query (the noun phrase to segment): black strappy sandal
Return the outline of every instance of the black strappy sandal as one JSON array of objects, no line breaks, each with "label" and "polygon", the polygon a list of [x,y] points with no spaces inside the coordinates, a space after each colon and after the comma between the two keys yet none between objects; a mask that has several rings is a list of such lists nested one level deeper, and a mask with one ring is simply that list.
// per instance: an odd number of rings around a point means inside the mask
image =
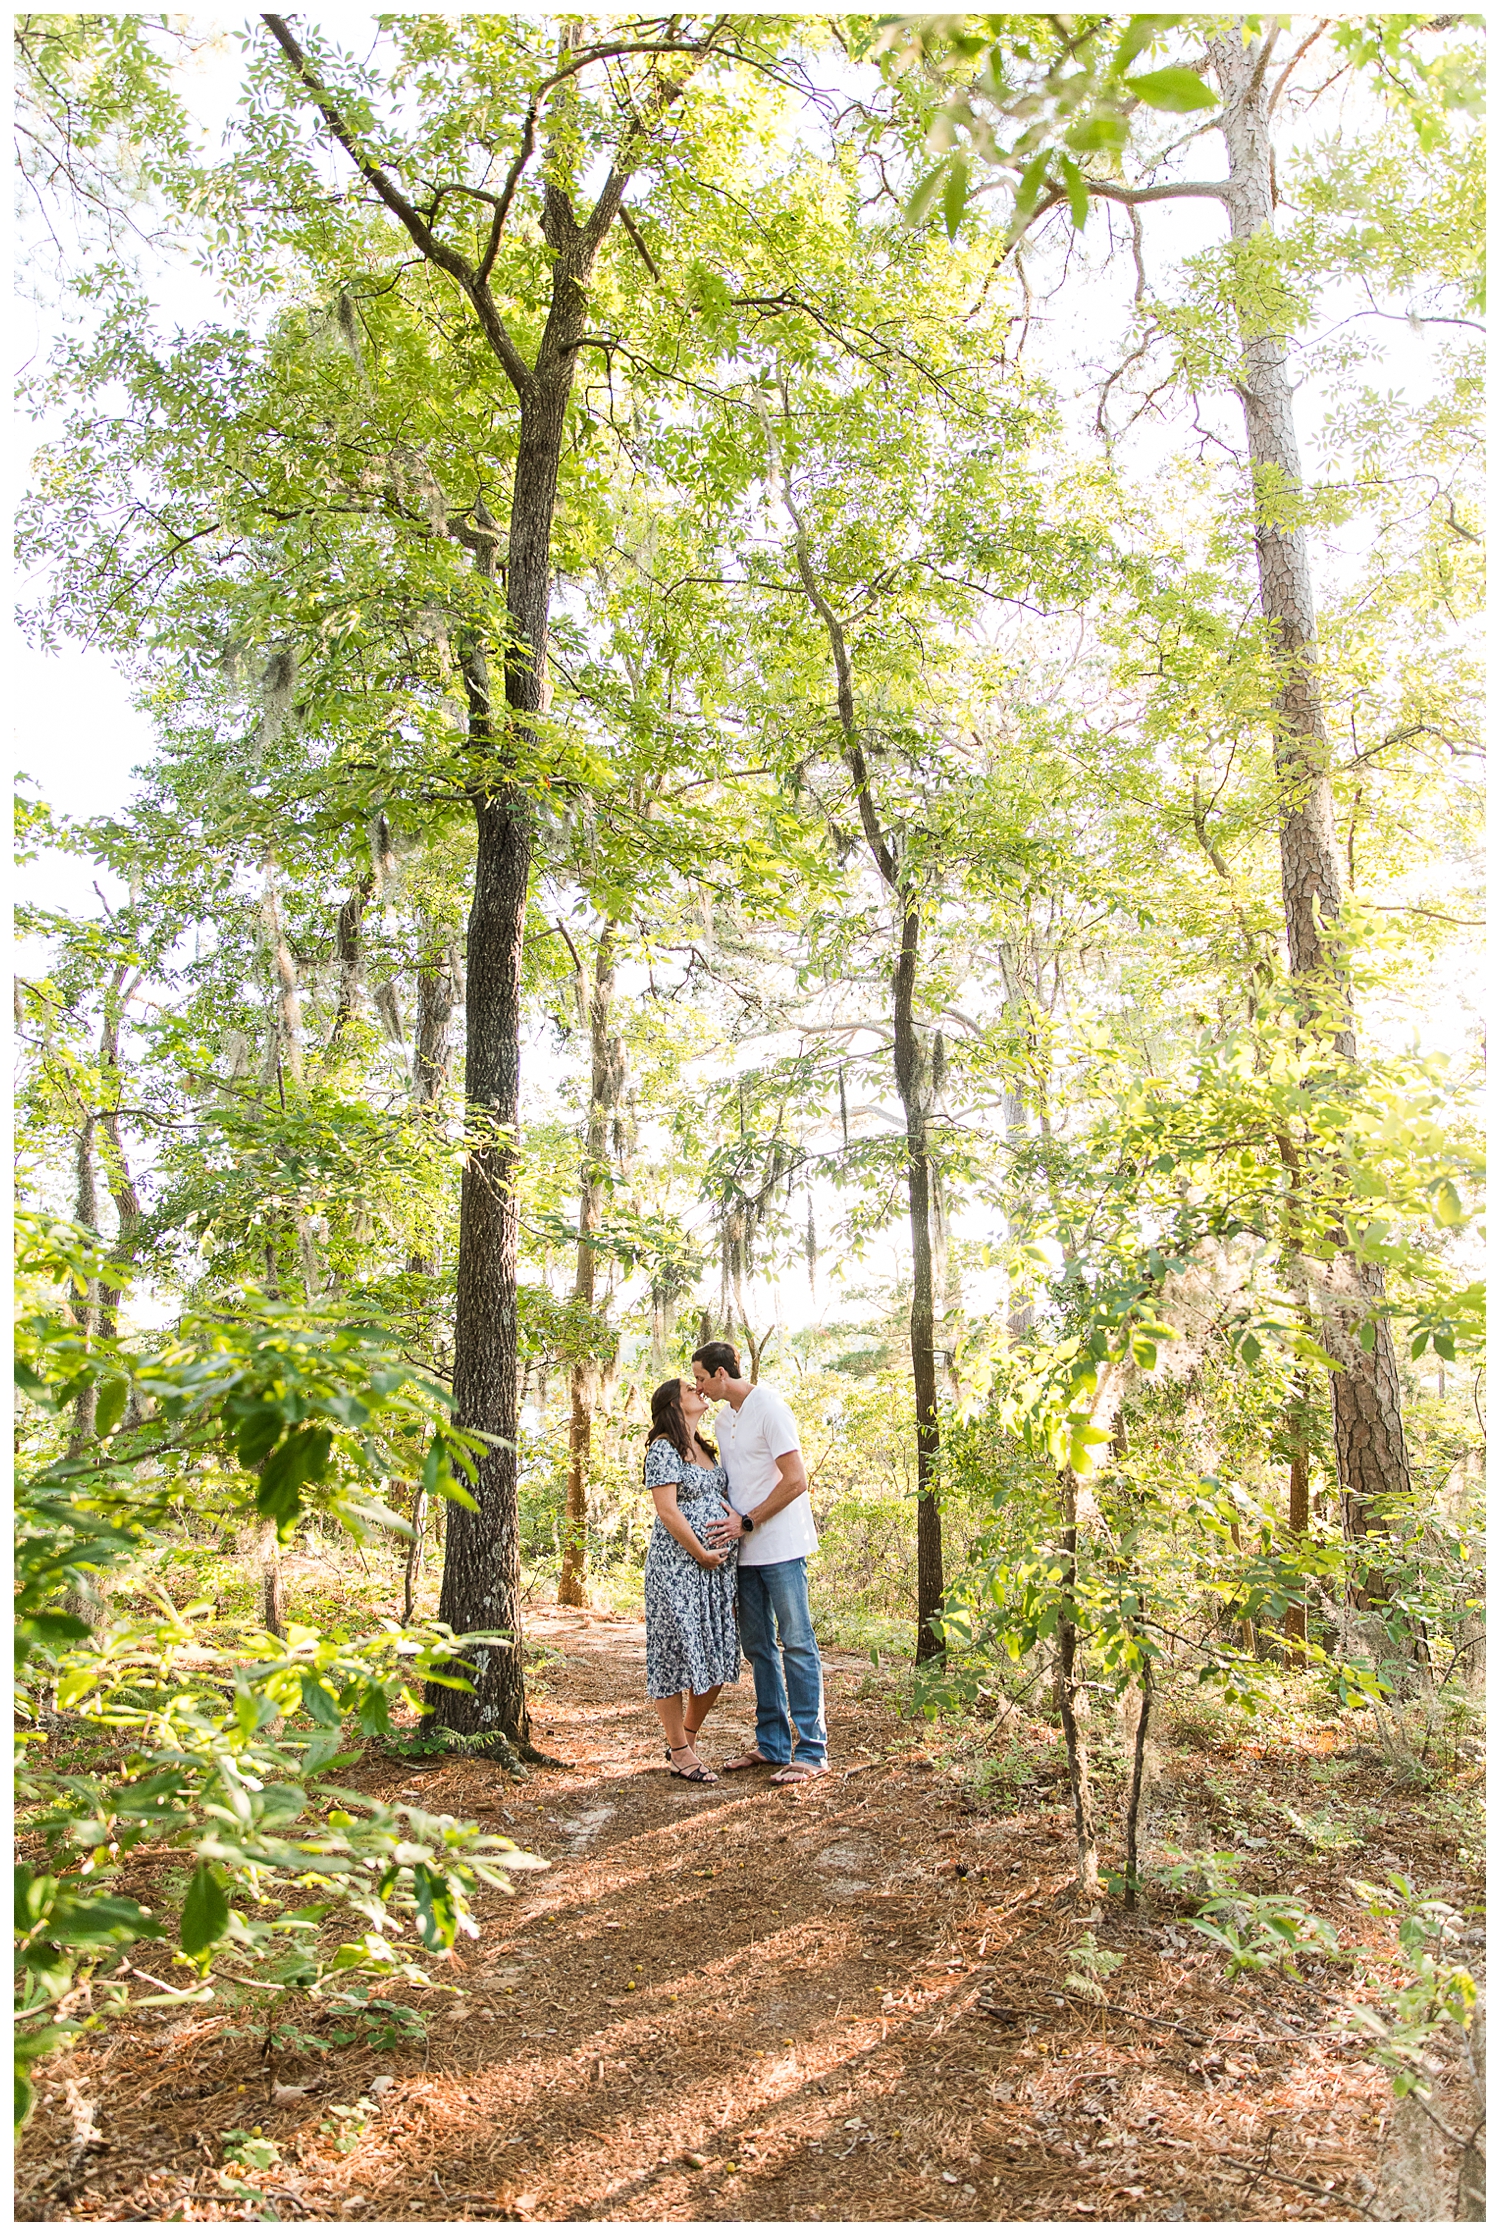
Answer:
[{"label": "black strappy sandal", "polygon": [[[703,1727],[688,1727],[684,1722],[684,1729],[687,1734],[688,1746],[692,1746]],[[673,1751],[672,1747],[668,1746],[664,1750],[666,1758],[670,1761]]]},{"label": "black strappy sandal", "polygon": [[695,1764],[689,1769],[679,1769],[671,1759],[677,1752],[689,1753],[693,1750],[689,1747],[678,1749],[668,1749],[670,1768],[670,1775],[685,1782],[701,1784],[713,1784],[719,1782],[716,1774],[700,1763]]}]

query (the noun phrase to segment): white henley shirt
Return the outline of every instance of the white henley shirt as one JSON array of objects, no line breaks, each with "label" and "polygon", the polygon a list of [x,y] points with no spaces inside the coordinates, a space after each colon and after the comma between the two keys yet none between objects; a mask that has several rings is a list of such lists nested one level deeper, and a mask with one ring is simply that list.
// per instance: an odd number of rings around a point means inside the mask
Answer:
[{"label": "white henley shirt", "polygon": [[[761,1503],[778,1485],[778,1459],[801,1448],[796,1419],[782,1397],[766,1385],[756,1384],[737,1411],[726,1403],[715,1421],[714,1434],[728,1478],[730,1503],[743,1515]],[[809,1494],[805,1492],[740,1541],[738,1559],[741,1566],[765,1565],[808,1555],[817,1549],[818,1541]]]}]

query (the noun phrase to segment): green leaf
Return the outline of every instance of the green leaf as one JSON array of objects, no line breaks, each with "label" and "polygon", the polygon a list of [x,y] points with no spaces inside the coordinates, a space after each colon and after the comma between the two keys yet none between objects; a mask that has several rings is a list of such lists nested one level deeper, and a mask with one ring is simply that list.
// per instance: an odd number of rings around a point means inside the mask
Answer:
[{"label": "green leaf", "polygon": [[18,2133],[32,2109],[34,2092],[29,2076],[31,2066],[41,2058],[77,2036],[81,2029],[80,2022],[63,2021],[18,2036],[14,2045],[15,2126]]},{"label": "green leaf", "polygon": [[108,1436],[124,1415],[130,1387],[123,1377],[113,1376],[105,1380],[101,1386],[96,1406],[95,1431],[101,1437]]},{"label": "green leaf", "polygon": [[420,1863],[413,1867],[413,1889],[416,1903],[418,1930],[425,1945],[432,1951],[452,1946],[457,1932],[459,1909],[448,1876]]},{"label": "green leaf", "polygon": [[256,1510],[283,1523],[293,1521],[301,1510],[300,1487],[309,1480],[319,1480],[326,1470],[332,1443],[332,1432],[325,1427],[304,1427],[286,1438],[265,1462],[256,1494]]},{"label": "green leaf", "polygon": [[1462,1224],[1465,1216],[1462,1203],[1454,1183],[1445,1178],[1434,1191],[1432,1201],[1433,1215],[1440,1226],[1456,1227]]},{"label": "green leaf", "polygon": [[440,1495],[444,1487],[444,1478],[449,1472],[446,1452],[441,1436],[434,1432],[424,1460],[422,1480],[424,1489],[430,1497]]},{"label": "green leaf", "polygon": [[362,1759],[360,1752],[340,1752],[340,1731],[320,1731],[309,1740],[303,1755],[303,1772],[309,1779],[327,1770],[350,1766]]},{"label": "green leaf", "polygon": [[1124,90],[1140,99],[1149,107],[1173,113],[1185,113],[1217,106],[1217,96],[1196,73],[1183,67],[1175,66],[1141,74],[1124,80]]},{"label": "green leaf", "polygon": [[1100,153],[1117,154],[1123,152],[1128,140],[1128,125],[1126,119],[1113,111],[1099,110],[1076,121],[1066,133],[1067,144],[1078,155],[1087,156]]},{"label": "green leaf", "polygon": [[47,1610],[17,1624],[18,1632],[23,1630],[30,1641],[57,1643],[75,1641],[92,1635],[89,1624],[81,1618],[69,1615],[57,1610]]},{"label": "green leaf", "polygon": [[1023,173],[1017,189],[1014,222],[1016,228],[1021,228],[1034,212],[1043,190],[1051,151],[1044,150],[1030,161]]},{"label": "green leaf", "polygon": [[304,1670],[299,1681],[304,1706],[317,1724],[336,1729],[341,1723],[341,1714],[337,1702],[313,1673]]},{"label": "green leaf", "polygon": [[1139,54],[1149,47],[1162,32],[1173,28],[1183,20],[1181,13],[1153,14],[1130,16],[1118,44],[1110,66],[1113,74],[1122,74]]},{"label": "green leaf", "polygon": [[1075,229],[1080,229],[1086,224],[1089,208],[1089,194],[1087,185],[1077,164],[1067,155],[1059,155],[1058,162],[1067,191],[1072,221]]},{"label": "green leaf", "polygon": [[128,1898],[116,1896],[83,1903],[69,1903],[55,1912],[49,1923],[50,1928],[70,1942],[85,1944],[107,1944],[139,1938],[163,1938],[163,1929],[141,1905]]},{"label": "green leaf", "polygon": [[286,1424],[281,1410],[267,1406],[261,1406],[250,1412],[241,1423],[235,1439],[236,1455],[243,1466],[250,1467],[258,1465],[271,1451]]},{"label": "green leaf", "polygon": [[361,1730],[371,1736],[389,1734],[391,1728],[389,1718],[389,1704],[385,1693],[379,1686],[372,1684],[366,1688],[359,1701],[357,1713]]},{"label": "green leaf", "polygon": [[79,1891],[87,1883],[77,1880],[60,1880],[22,1865],[15,1868],[15,1924],[23,1960],[29,1946],[67,1948],[107,1946],[140,1938],[162,1938],[163,1930],[150,1913],[130,1898],[119,1896],[94,1897],[91,1888],[82,1900]]},{"label": "green leaf", "polygon": [[230,1908],[227,1896],[208,1866],[201,1863],[195,1872],[183,1907],[180,1930],[180,1945],[184,1954],[196,1957],[211,1948],[223,1935],[229,1924]]},{"label": "green leaf", "polygon": [[967,159],[960,154],[952,160],[946,185],[944,189],[942,205],[945,225],[950,241],[955,238],[966,207],[969,191],[969,172]]},{"label": "green leaf", "polygon": [[949,166],[946,156],[916,187],[909,199],[904,213],[907,222],[914,226],[921,224],[930,213],[942,191]]},{"label": "green leaf", "polygon": [[1093,1470],[1096,1449],[1109,1441],[1103,1432],[1088,1425],[1084,1425],[1073,1430],[1068,1442],[1068,1463],[1074,1474],[1085,1475]]}]

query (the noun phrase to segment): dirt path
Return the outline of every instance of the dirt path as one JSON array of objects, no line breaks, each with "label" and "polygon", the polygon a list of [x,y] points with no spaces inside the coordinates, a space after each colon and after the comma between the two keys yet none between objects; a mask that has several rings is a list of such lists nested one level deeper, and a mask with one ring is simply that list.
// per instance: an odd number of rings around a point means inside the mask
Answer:
[{"label": "dirt path", "polygon": [[[428,1998],[428,2042],[284,2065],[269,2076],[253,2043],[171,2032],[77,2055],[28,2136],[23,2218],[259,2218],[224,2192],[217,2173],[226,2128],[259,2123],[283,2151],[269,2199],[280,2218],[625,2220],[1356,2219],[1376,2160],[1382,2086],[1327,2034],[1328,2000],[1309,1988],[1224,1991],[1210,1956],[1166,1916],[1084,1912],[1070,1892],[1069,1843],[1056,1785],[1032,1792],[1018,1815],[986,1816],[924,1758],[918,1731],[858,1692],[868,1665],[826,1657],[835,1776],[778,1792],[760,1772],[701,1789],[669,1778],[642,1689],[643,1625],[541,1609],[529,1635],[561,1656],[538,1672],[537,1738],[571,1765],[515,1785],[486,1764],[455,1759],[415,1769],[372,1755],[363,1785],[492,1824],[551,1861],[507,1898],[486,1898],[484,1937],[460,1962],[463,1999]],[[1104,2019],[1062,1991],[1068,1951],[1088,1925],[1126,1960],[1110,1982],[1111,2001],[1136,2016]],[[64,2182],[65,2087],[97,2103],[104,2147]],[[749,1681],[710,1722],[704,1751],[721,1760],[749,1726]],[[307,2096],[272,2101],[272,2082]]]}]

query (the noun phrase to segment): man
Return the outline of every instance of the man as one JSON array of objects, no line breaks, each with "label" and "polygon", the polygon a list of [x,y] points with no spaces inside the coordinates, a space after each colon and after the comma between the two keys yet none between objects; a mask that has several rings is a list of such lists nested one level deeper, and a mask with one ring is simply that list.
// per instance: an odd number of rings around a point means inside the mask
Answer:
[{"label": "man", "polygon": [[821,1659],[812,1627],[807,1588],[807,1557],[818,1545],[796,1420],[785,1402],[764,1384],[753,1385],[742,1376],[735,1346],[718,1340],[702,1346],[692,1358],[698,1392],[723,1404],[713,1426],[734,1512],[710,1533],[718,1543],[738,1545],[738,1604],[741,1639],[754,1673],[757,1713],[755,1748],[723,1765],[727,1773],[764,1765],[774,1767],[773,1785],[790,1785],[826,1772],[827,1745]]}]

